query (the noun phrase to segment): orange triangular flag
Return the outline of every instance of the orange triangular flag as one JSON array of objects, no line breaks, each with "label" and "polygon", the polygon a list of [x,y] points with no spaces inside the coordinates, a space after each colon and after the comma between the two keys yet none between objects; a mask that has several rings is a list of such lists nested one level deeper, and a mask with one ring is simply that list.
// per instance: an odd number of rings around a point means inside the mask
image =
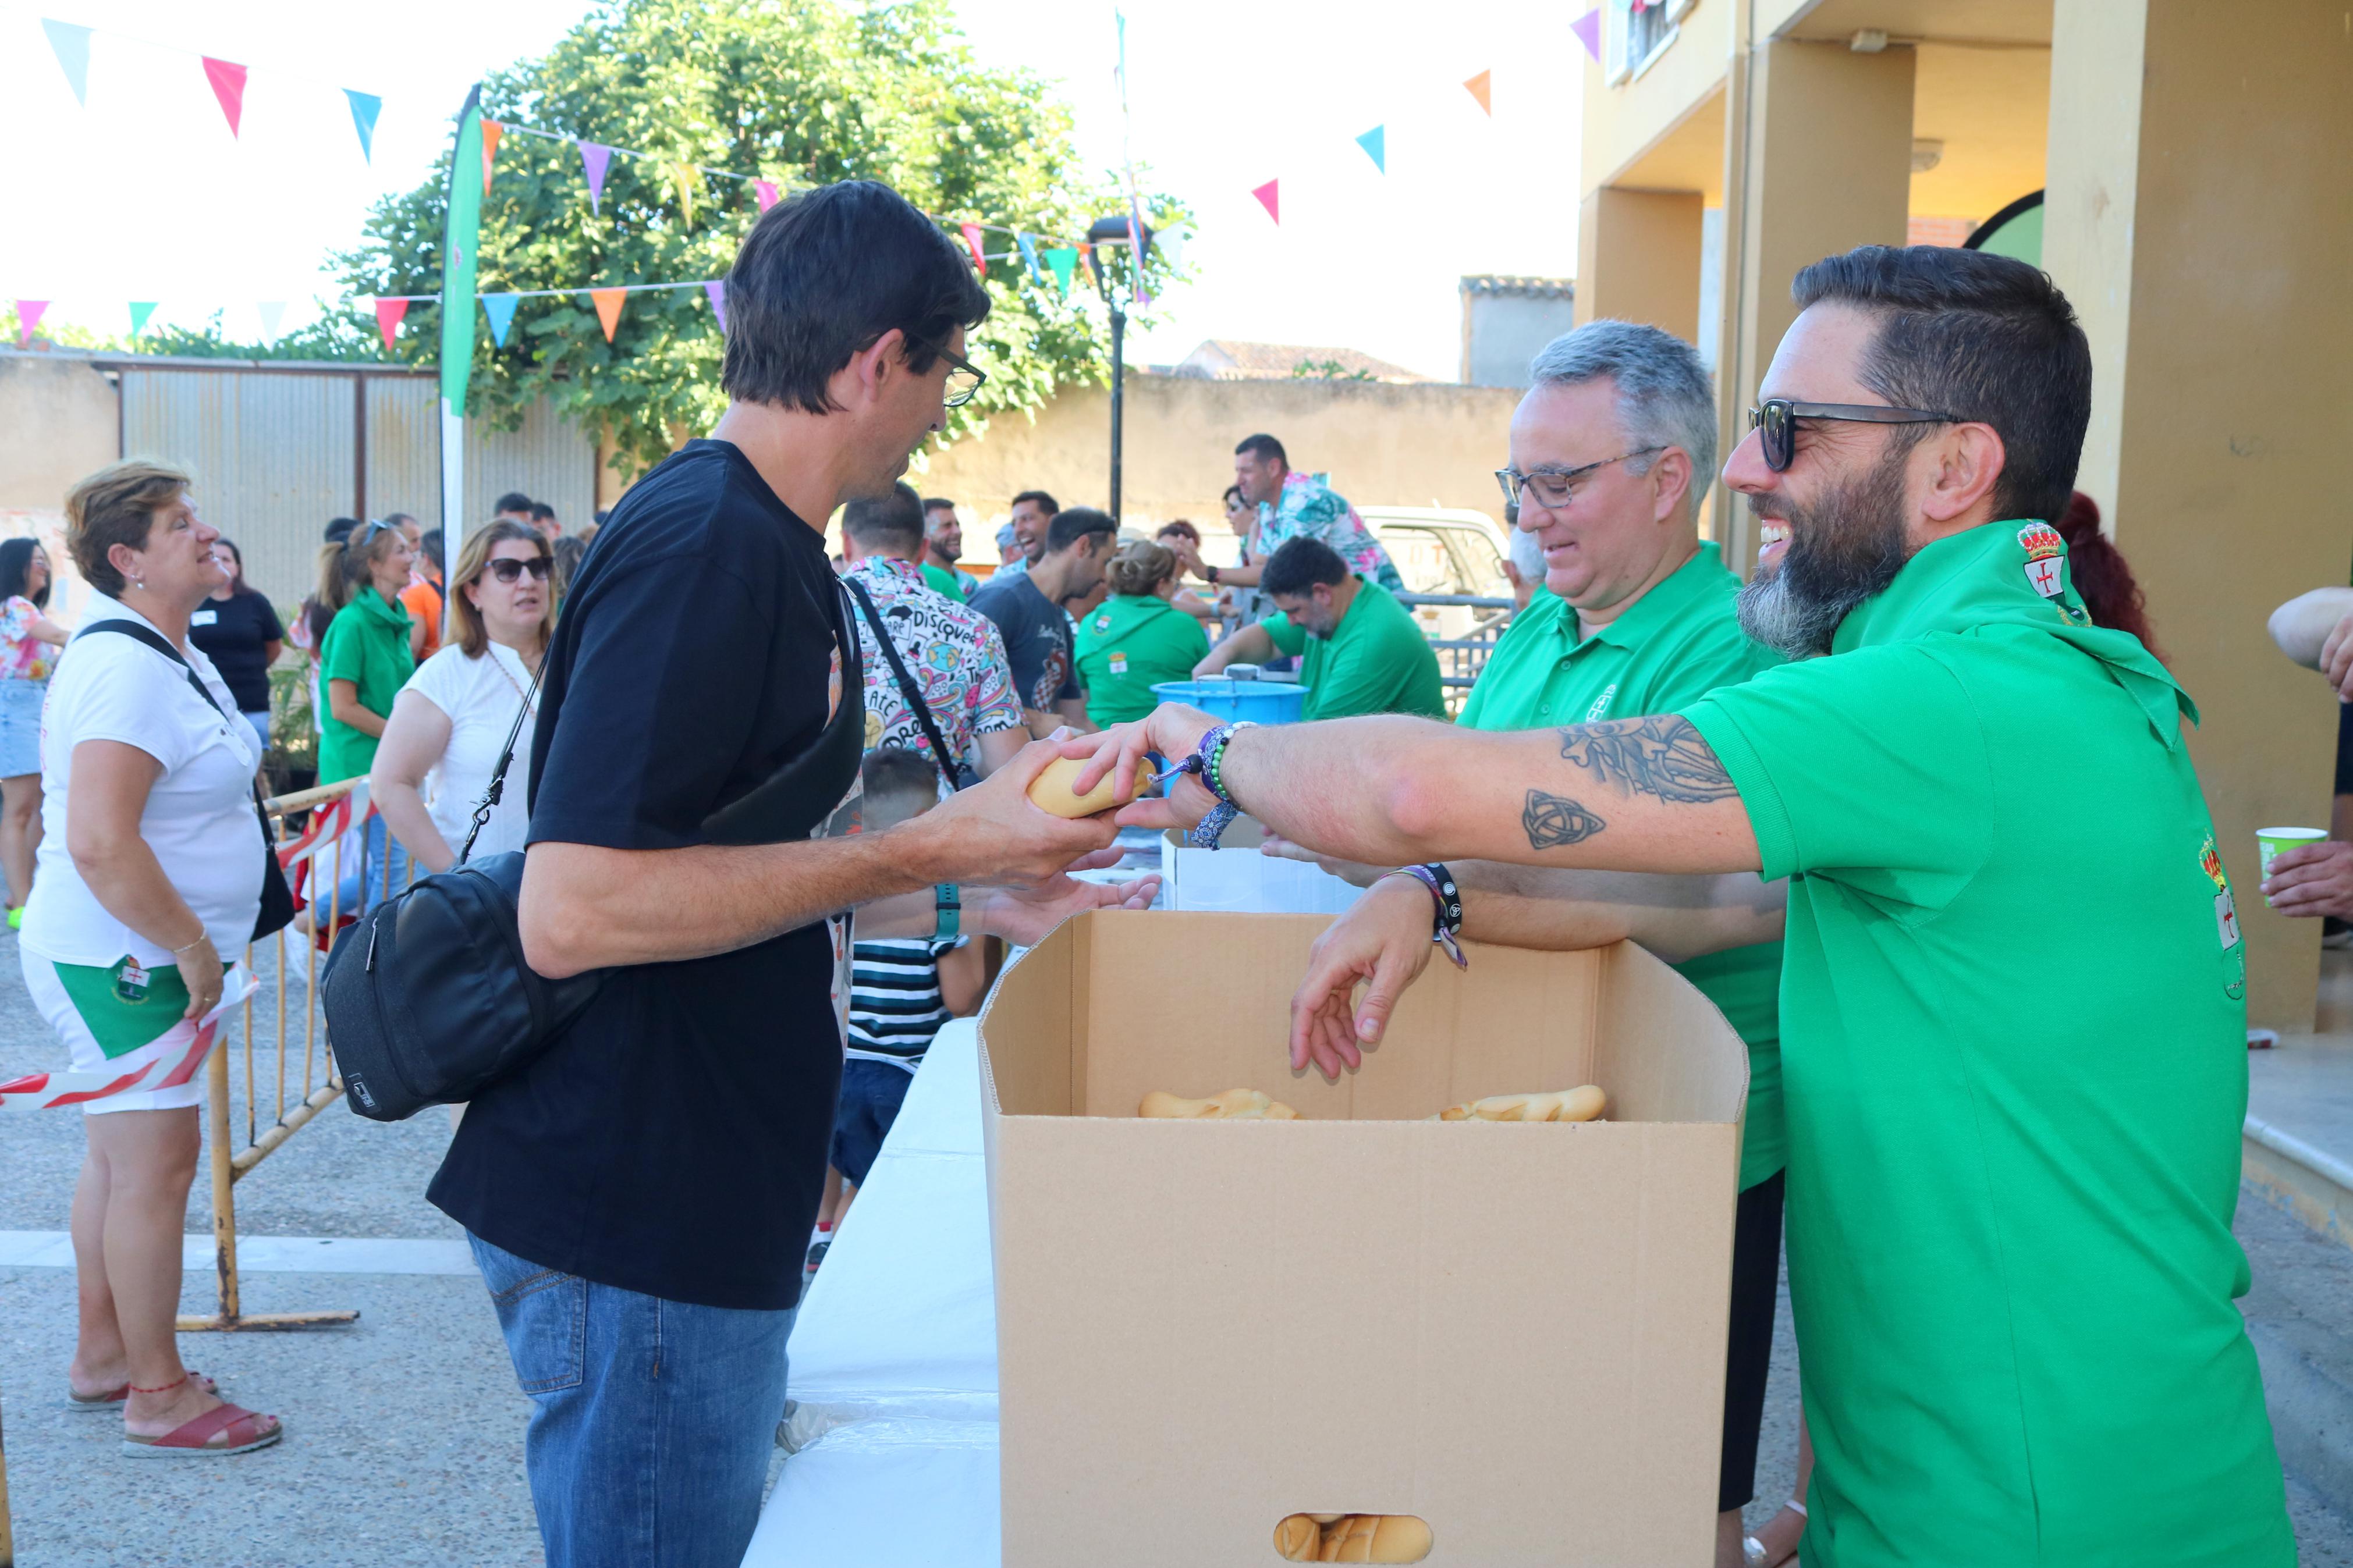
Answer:
[{"label": "orange triangular flag", "polygon": [[589,291],[608,343],[612,342],[628,289],[620,288],[590,289]]},{"label": "orange triangular flag", "polygon": [[1491,88],[1491,71],[1483,70],[1466,80],[1462,84],[1477,101],[1483,111],[1492,117]]},{"label": "orange triangular flag", "polygon": [[485,117],[480,123],[483,172],[483,192],[486,196],[491,193],[493,159],[503,130],[501,123]]}]

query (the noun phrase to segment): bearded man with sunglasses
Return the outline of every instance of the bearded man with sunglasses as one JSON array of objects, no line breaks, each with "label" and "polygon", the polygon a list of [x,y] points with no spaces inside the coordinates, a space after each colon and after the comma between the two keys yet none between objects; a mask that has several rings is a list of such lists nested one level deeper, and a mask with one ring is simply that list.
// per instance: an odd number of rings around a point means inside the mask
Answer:
[{"label": "bearded man with sunglasses", "polygon": [[1541,897],[1554,868],[1790,877],[1780,1009],[1788,1149],[1788,1256],[1815,1462],[1802,1557],[1809,1566],[2134,1563],[2287,1568],[2297,1560],[2255,1356],[2235,1306],[2250,1271],[2232,1232],[2245,1098],[2244,956],[2232,896],[2184,737],[2195,706],[2135,637],[2090,626],[2051,521],[2068,501],[2091,404],[2090,348],[2065,299],[2032,267],[1975,250],[1866,247],[1803,269],[1793,291],[1801,310],[1764,374],[1758,424],[1724,469],[1770,531],[1742,623],[1794,661],[1664,714],[1488,735],[1388,717],[1239,732],[1178,708],[1070,746],[1125,774],[1147,751],[1201,762],[1228,798],[1215,802],[1196,776],[1122,815],[1136,826],[1186,826],[1233,803],[1315,851],[1387,864],[1477,858],[1521,867],[1387,879],[1325,934],[1293,1005],[1293,1062],[1353,1068],[1430,952],[1435,888],[1457,887],[1466,929],[1492,876],[1501,899]]}]

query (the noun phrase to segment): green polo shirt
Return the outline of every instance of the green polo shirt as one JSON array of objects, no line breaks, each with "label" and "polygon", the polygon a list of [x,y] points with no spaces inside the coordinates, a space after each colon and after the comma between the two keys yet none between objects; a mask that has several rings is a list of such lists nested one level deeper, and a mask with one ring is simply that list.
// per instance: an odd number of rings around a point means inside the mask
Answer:
[{"label": "green polo shirt", "polygon": [[1080,623],[1075,642],[1075,660],[1086,690],[1088,719],[1100,727],[1143,718],[1157,705],[1153,683],[1187,680],[1208,650],[1208,637],[1198,621],[1155,595],[1110,596]]},{"label": "green polo shirt", "polygon": [[[1780,660],[1741,633],[1734,607],[1740,582],[1723,565],[1717,545],[1704,542],[1695,555],[1611,621],[1585,633],[1575,609],[1548,591],[1540,591],[1509,626],[1477,679],[1459,721],[1488,731],[1530,729],[1671,712],[1722,686],[1738,684]],[[1704,955],[1675,967],[1715,1005],[1749,1047],[1750,1079],[1739,1179],[1743,1191],[1770,1177],[1786,1163],[1778,1029],[1781,943],[1771,942]]]},{"label": "green polo shirt", "polygon": [[2248,1289],[2248,1262],[2232,1235],[2247,1089],[2243,942],[2180,720],[2196,710],[2137,638],[2090,626],[2053,530],[2011,520],[1931,543],[1840,627],[1830,657],[1783,666],[1683,709],[1730,772],[1754,826],[1765,875],[1791,877],[1781,1005],[1788,1129],[1788,1256],[1816,1468],[1804,1557],[1809,1568],[1906,1563],[2292,1565],[2296,1560],[2255,1355],[2232,1300]]},{"label": "green polo shirt", "polygon": [[332,784],[369,773],[379,740],[332,717],[327,682],[339,679],[353,682],[361,707],[388,718],[396,697],[416,668],[408,637],[412,621],[404,608],[387,600],[371,585],[364,587],[330,624],[320,648],[319,784]]},{"label": "green polo shirt", "polygon": [[1411,613],[1378,584],[1358,575],[1359,591],[1328,639],[1312,637],[1279,613],[1260,622],[1282,655],[1305,655],[1300,680],[1308,689],[1303,716],[1307,721],[1379,713],[1404,713],[1444,720],[1447,716],[1437,658]]},{"label": "green polo shirt", "polygon": [[937,592],[959,604],[967,602],[965,592],[955,574],[929,561],[921,563],[920,570],[925,583]]}]

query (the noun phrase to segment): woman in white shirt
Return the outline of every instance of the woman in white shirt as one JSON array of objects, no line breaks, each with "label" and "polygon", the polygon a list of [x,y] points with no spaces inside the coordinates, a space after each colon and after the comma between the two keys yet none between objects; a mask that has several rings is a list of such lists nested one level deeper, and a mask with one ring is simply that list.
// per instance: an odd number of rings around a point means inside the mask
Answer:
[{"label": "woman in white shirt", "polygon": [[[398,694],[377,750],[370,777],[371,798],[398,840],[427,872],[451,868],[547,648],[555,621],[551,551],[544,538],[528,525],[500,520],[468,536],[452,577],[457,638],[420,665]],[[527,835],[531,721],[525,720],[501,796],[472,850],[474,858],[524,848]]]},{"label": "woman in white shirt", "polygon": [[[78,634],[49,682],[41,749],[44,835],[22,931],[20,964],[34,1004],[69,1047],[75,1072],[97,1072],[144,1047],[185,1038],[224,994],[223,953],[242,952],[259,916],[266,848],[251,797],[259,749],[209,658],[187,641],[191,616],[226,579],[213,549],[219,534],[195,516],[185,474],[147,462],[123,462],[84,479],[68,497],[68,548],[92,591]],[[225,1404],[180,1362],[174,1336],[186,1200],[199,1150],[200,1080],[173,1088],[123,1092],[85,1103],[87,1151],[71,1212],[81,1316],[69,1392],[76,1409],[123,1411],[125,1449],[142,1457],[203,1457],[244,1452],[279,1440],[279,1419]],[[109,628],[112,624],[165,640],[180,658]]]}]

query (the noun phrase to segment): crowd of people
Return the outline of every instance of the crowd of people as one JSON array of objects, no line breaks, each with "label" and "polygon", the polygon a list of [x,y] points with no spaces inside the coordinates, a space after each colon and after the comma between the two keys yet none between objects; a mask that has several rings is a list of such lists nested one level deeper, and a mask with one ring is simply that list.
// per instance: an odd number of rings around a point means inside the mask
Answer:
[{"label": "crowd of people", "polygon": [[[605,979],[574,1025],[467,1107],[427,1195],[466,1229],[532,1412],[525,1458],[550,1562],[736,1563],[752,1532],[786,1385],[792,1319],[940,1026],[979,1004],[982,936],[1027,944],[1076,911],[1150,904],[1156,878],[1102,882],[1119,826],[1194,828],[1222,804],[1367,892],[1319,942],[1294,1012],[1293,1068],[1353,1069],[1442,935],[1558,951],[1634,940],[1681,969],[1748,1047],[1717,1496],[1720,1566],[1841,1560],[2294,1561],[2254,1358],[2231,1301],[2244,955],[2179,721],[2193,710],[2160,659],[2137,586],[2073,479],[2090,401],[2090,355],[2066,300],[2032,268],[1974,252],[1866,247],[1807,268],[1748,434],[1721,463],[1765,542],[1746,585],[1700,524],[1719,458],[1714,381],[1691,346],[1653,327],[1597,321],[1538,354],[1499,470],[1519,608],[1457,718],[1390,556],[1349,502],[1263,432],[1239,441],[1225,504],[1240,558],[1212,563],[1189,521],[1142,532],[1033,488],[1012,498],[993,568],[966,569],[959,507],[900,478],[984,373],[963,357],[990,300],[938,227],[884,185],[849,181],[794,195],[759,219],[729,275],[723,418],[628,489],[590,549],[545,506],[509,494],[442,574],[442,536],[403,516],[330,525],[313,595],[285,629],[172,468],[132,461],[93,474],[69,497],[68,548],[91,595],[68,658],[37,545],[0,543],[0,852],[31,995],[81,1068],[202,1016],[260,916],[265,849],[252,805],[281,642],[313,651],[321,784],[366,777],[375,811],[332,898],[348,910],[475,854],[526,849],[518,932],[533,970]],[[227,1404],[180,1362],[171,1330],[201,1089],[190,1085],[96,1101],[73,1220],[82,1309],[70,1393],[148,1453],[222,1456],[278,1441],[280,1419]],[[1807,1468],[1779,1519],[1746,1537],[1785,1239],[1806,1371]],[[1058,757],[1133,776],[1148,753],[1199,770],[1112,819],[1049,817],[1025,790]],[[1252,665],[1297,679],[1311,724],[1238,729],[1159,692]],[[2281,646],[2353,695],[2353,594],[2282,609]],[[2353,916],[2353,855],[2332,844],[2283,858],[2265,890],[2292,914]],[[2017,962],[2053,918],[2079,950],[2061,1005]],[[2052,842],[2103,846],[2054,893]]]}]

